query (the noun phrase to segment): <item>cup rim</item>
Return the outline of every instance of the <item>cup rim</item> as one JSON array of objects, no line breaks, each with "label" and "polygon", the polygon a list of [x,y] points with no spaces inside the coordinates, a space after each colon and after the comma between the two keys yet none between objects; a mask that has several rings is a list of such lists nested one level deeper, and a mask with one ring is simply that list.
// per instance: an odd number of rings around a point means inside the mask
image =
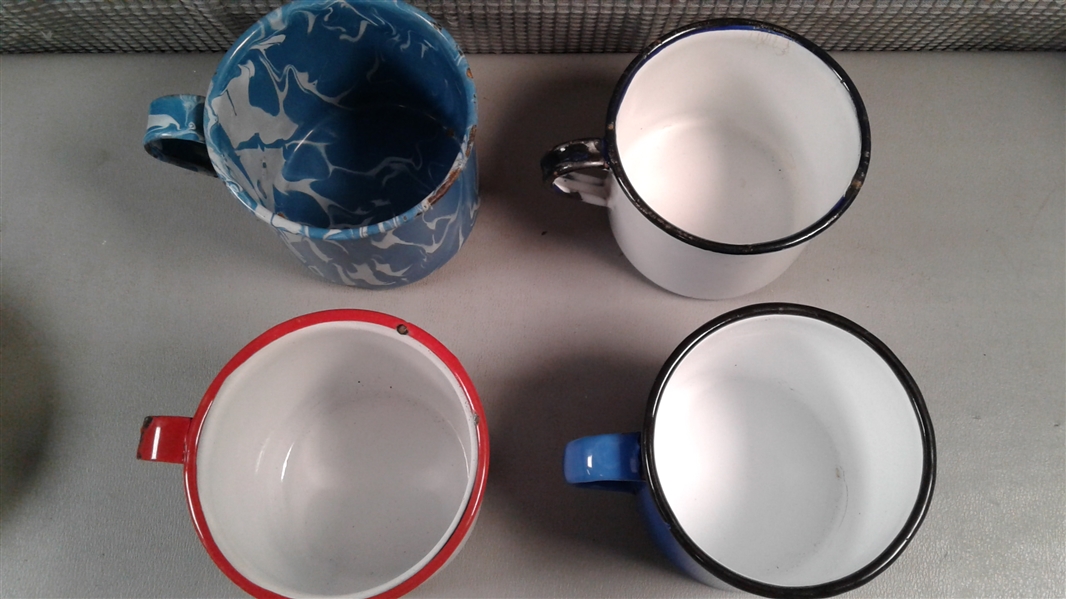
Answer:
[{"label": "cup rim", "polygon": [[[860,587],[879,575],[899,557],[923,522],[930,506],[936,473],[936,454],[934,433],[924,399],[916,383],[902,363],[881,340],[857,324],[833,312],[801,304],[783,303],[763,303],[742,307],[724,314],[703,325],[683,341],[670,356],[657,376],[648,401],[641,437],[641,459],[650,493],[659,514],[666,523],[672,536],[692,559],[718,579],[743,591],[767,597],[794,597],[817,598],[834,596]],[[667,501],[655,467],[654,450],[654,434],[657,412],[669,379],[678,366],[693,348],[715,332],[731,324],[753,317],[778,315],[797,316],[821,321],[849,333],[865,343],[890,367],[909,397],[919,429],[923,452],[923,465],[918,494],[908,519],[887,547],[868,564],[841,578],[810,586],[788,586],[765,583],[738,573],[720,563],[701,549],[683,530]]]},{"label": "cup rim", "polygon": [[370,0],[343,0],[347,4],[369,4],[377,7],[390,6],[396,10],[409,13],[436,30],[448,49],[456,54],[455,67],[463,83],[468,103],[468,115],[458,153],[452,165],[437,187],[411,208],[387,220],[358,227],[336,228],[316,227],[295,222],[268,209],[246,192],[225,170],[217,167],[222,161],[221,154],[215,146],[211,132],[220,123],[209,103],[226,84],[221,75],[246,55],[250,39],[257,35],[270,22],[297,10],[320,9],[335,4],[338,0],[293,0],[264,15],[252,25],[233,43],[220,62],[212,78],[205,97],[204,126],[205,141],[214,170],[233,195],[259,218],[279,230],[315,239],[332,240],[360,239],[388,232],[425,213],[442,197],[447,193],[466,167],[471,158],[477,126],[477,100],[473,74],[465,55],[454,38],[429,15],[416,7],[401,1],[377,2]]},{"label": "cup rim", "polygon": [[[609,104],[606,126],[605,145],[608,166],[629,200],[642,215],[667,234],[691,246],[723,254],[748,255],[775,252],[803,244],[823,231],[839,218],[855,199],[865,179],[870,159],[870,129],[867,111],[854,83],[841,66],[825,51],[809,40],[796,33],[782,27],[761,21],[741,18],[723,18],[695,22],[665,34],[645,47],[627,67],[618,81]],[[649,60],[666,47],[690,35],[732,29],[761,31],[783,37],[806,49],[833,71],[848,92],[854,105],[860,132],[860,149],[859,162],[851,182],[843,195],[826,214],[807,227],[781,238],[749,244],[738,244],[719,242],[684,231],[661,216],[638,194],[623,168],[617,143],[617,116],[629,86],[636,74]]]},{"label": "cup rim", "polygon": [[334,309],[302,315],[274,326],[254,339],[233,356],[220,371],[207,389],[191,421],[187,435],[183,474],[187,503],[197,536],[214,563],[236,585],[252,596],[283,599],[284,596],[260,586],[240,573],[224,555],[214,540],[206,520],[198,492],[197,473],[197,453],[199,439],[207,414],[223,384],[239,367],[263,348],[289,334],[316,325],[335,322],[356,322],[378,325],[410,337],[421,344],[443,362],[459,384],[474,416],[477,462],[472,488],[462,515],[443,546],[421,569],[392,587],[371,597],[396,597],[406,594],[426,581],[458,553],[476,520],[485,494],[489,461],[489,434],[484,410],[472,381],[458,359],[442,344],[417,326],[396,317],[379,312],[356,309]]}]

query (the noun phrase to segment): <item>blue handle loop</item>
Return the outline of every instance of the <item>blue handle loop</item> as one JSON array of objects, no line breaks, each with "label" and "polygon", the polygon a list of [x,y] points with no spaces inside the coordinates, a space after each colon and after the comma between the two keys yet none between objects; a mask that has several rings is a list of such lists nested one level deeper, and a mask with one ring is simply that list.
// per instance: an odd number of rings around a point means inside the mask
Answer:
[{"label": "blue handle loop", "polygon": [[204,104],[205,100],[204,96],[188,95],[172,95],[158,98],[150,104],[147,128],[143,141],[146,151],[159,160],[201,173],[216,176],[208,154],[203,126]]},{"label": "blue handle loop", "polygon": [[645,484],[641,474],[641,462],[640,433],[628,433],[624,434],[611,434],[583,437],[570,442],[566,448],[564,458],[564,476],[569,484],[586,488],[629,492],[634,493],[639,491]]}]

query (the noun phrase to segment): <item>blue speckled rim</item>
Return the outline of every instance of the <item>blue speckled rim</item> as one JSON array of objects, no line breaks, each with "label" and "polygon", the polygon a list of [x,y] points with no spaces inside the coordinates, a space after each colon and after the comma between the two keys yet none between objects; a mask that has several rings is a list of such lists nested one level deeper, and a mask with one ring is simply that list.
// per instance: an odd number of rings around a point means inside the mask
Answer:
[{"label": "blue speckled rim", "polygon": [[[477,104],[474,80],[467,59],[451,35],[424,12],[399,0],[349,0],[349,4],[367,4],[379,9],[389,6],[400,12],[405,12],[422,20],[438,31],[445,44],[443,50],[455,52],[454,62],[457,72],[464,84],[468,102],[468,116],[458,155],[449,171],[437,188],[412,208],[386,222],[348,228],[327,228],[313,227],[292,221],[267,209],[252,197],[219,165],[224,163],[213,143],[212,128],[219,126],[216,114],[206,110],[204,127],[208,151],[217,174],[244,205],[261,219],[279,229],[316,239],[342,240],[363,238],[387,232],[424,213],[447,192],[466,166],[473,150],[477,123]],[[224,90],[228,80],[223,77],[234,63],[243,59],[247,52],[249,40],[260,34],[262,26],[271,21],[287,17],[293,11],[320,10],[334,4],[337,0],[296,0],[277,9],[263,17],[245,31],[223,57],[209,86],[206,98],[207,105]]]},{"label": "blue speckled rim", "polygon": [[[642,214],[666,233],[692,246],[724,254],[745,255],[775,252],[802,244],[828,228],[851,204],[864,182],[870,159],[870,131],[868,117],[864,104],[854,84],[842,67],[823,50],[798,34],[774,25],[749,19],[713,19],[692,24],[669,33],[648,45],[627,67],[615,89],[608,109],[605,145],[607,163],[629,199]],[[861,138],[859,162],[851,183],[844,194],[824,216],[806,228],[779,239],[751,244],[730,244],[703,238],[680,229],[655,212],[638,194],[623,168],[617,144],[616,127],[617,116],[627,90],[638,70],[666,46],[691,35],[714,31],[732,29],[756,30],[781,36],[805,48],[832,70],[849,93],[855,107]]]},{"label": "blue speckled rim", "polygon": [[[922,523],[930,506],[936,475],[936,452],[933,428],[922,394],[906,368],[883,342],[855,323],[832,312],[805,305],[785,303],[766,303],[746,306],[722,315],[699,328],[681,343],[666,362],[657,377],[648,402],[641,438],[641,451],[645,475],[658,511],[668,526],[673,537],[698,564],[720,580],[743,591],[768,597],[822,598],[837,595],[860,587],[879,575],[899,557]],[[682,529],[665,496],[655,467],[654,448],[654,435],[657,412],[665,389],[674,371],[693,348],[715,332],[734,323],[748,318],[773,315],[789,315],[819,320],[855,336],[876,352],[894,373],[910,399],[923,446],[923,468],[917,497],[908,519],[886,549],[868,564],[847,576],[821,584],[808,586],[782,586],[761,582],[737,573],[722,565],[702,550]]]}]

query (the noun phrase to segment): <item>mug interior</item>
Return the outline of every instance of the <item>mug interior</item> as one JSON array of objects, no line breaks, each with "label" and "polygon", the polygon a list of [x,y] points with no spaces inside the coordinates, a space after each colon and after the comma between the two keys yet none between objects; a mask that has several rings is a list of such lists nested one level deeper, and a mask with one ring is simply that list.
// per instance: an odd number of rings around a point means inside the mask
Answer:
[{"label": "mug interior", "polygon": [[862,138],[856,105],[838,73],[819,57],[793,39],[767,29],[739,25],[722,28],[698,29],[667,43],[650,55],[631,75],[614,122],[620,168],[640,200],[671,225],[693,236],[717,243],[744,245],[772,242],[803,231],[831,212],[853,183],[860,161]]},{"label": "mug interior", "polygon": [[460,382],[433,352],[395,329],[367,322],[337,321],[308,326],[277,339],[248,358],[223,382],[205,417],[196,450],[196,478],[198,498],[209,534],[229,564],[253,584],[285,596],[328,596],[369,597],[395,587],[423,568],[442,548],[457,527],[470,498],[478,465],[477,433],[474,412]]},{"label": "mug interior", "polygon": [[476,119],[472,86],[466,62],[455,43],[422,13],[402,3],[322,0],[287,4],[255,24],[223,59],[207,96],[207,138],[216,169],[246,204],[301,226],[331,229],[357,228],[389,221],[420,205],[445,183],[451,170],[465,163],[470,131]]},{"label": "mug interior", "polygon": [[907,389],[880,354],[855,335],[827,322],[806,316],[783,314],[754,316],[731,323],[703,338],[684,356],[661,389],[653,426],[653,461],[661,494],[681,529],[706,556],[735,573],[761,583],[789,587],[821,585],[847,577],[874,562],[896,539],[917,507],[922,487],[925,445],[915,409]]}]

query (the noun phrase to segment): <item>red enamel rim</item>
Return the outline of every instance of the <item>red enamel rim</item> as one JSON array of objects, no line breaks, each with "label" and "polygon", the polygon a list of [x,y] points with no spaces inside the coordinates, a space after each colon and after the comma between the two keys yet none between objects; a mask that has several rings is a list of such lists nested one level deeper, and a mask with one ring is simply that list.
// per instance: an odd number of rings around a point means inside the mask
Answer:
[{"label": "red enamel rim", "polygon": [[473,487],[465,509],[458,524],[442,548],[425,566],[395,586],[373,597],[374,599],[399,597],[409,592],[424,582],[440,569],[457,552],[474,523],[482,502],[486,485],[489,459],[488,429],[482,405],[471,380],[457,358],[442,344],[423,330],[401,319],[379,312],[351,309],[338,309],[303,315],[275,326],[259,336],[238,352],[222,369],[208,388],[192,420],[186,441],[187,452],[184,465],[184,473],[187,502],[195,530],[207,552],[223,573],[243,590],[254,597],[267,598],[285,597],[257,585],[236,570],[219,549],[208,528],[198,494],[196,472],[197,447],[204,420],[221,386],[236,369],[264,347],[286,335],[307,327],[328,322],[353,321],[376,324],[394,330],[405,326],[408,335],[428,349],[442,361],[458,382],[475,416],[477,451],[477,466]]}]

